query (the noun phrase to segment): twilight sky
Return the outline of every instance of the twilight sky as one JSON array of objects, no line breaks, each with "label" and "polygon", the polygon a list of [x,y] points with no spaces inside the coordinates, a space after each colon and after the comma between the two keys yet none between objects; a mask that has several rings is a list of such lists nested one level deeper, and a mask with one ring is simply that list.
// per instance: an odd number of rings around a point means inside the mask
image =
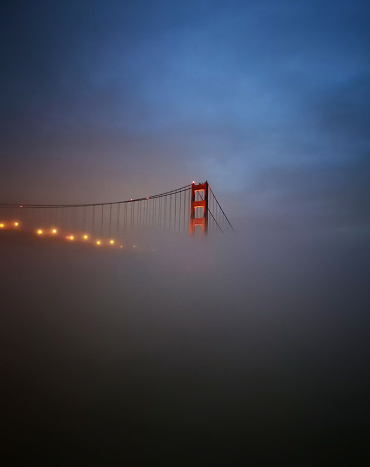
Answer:
[{"label": "twilight sky", "polygon": [[0,194],[3,201],[44,202],[99,202],[157,193],[190,183],[207,179],[234,221],[240,224],[251,216],[269,215],[294,219],[310,219],[314,224],[347,231],[368,232],[370,125],[370,7],[368,1],[300,0],[218,1],[104,1],[79,0],[54,2],[33,0],[26,2],[7,1],[0,16],[1,52],[1,89]]},{"label": "twilight sky", "polygon": [[3,230],[0,243],[0,343],[5,457],[9,453],[10,464],[28,465],[30,454],[48,465],[160,465],[164,466],[251,465],[318,465],[368,465],[370,318],[370,0],[3,0],[0,15],[1,79],[0,110],[0,202],[38,203],[105,202],[148,196],[207,179],[238,233],[205,242],[150,233],[150,254],[129,248],[117,251],[26,234]]}]

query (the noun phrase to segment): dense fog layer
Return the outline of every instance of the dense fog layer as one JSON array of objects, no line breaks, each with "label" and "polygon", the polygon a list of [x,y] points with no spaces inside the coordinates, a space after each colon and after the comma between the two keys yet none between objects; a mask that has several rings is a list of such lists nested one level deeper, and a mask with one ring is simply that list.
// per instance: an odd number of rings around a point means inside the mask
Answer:
[{"label": "dense fog layer", "polygon": [[168,465],[259,465],[280,458],[292,465],[311,465],[317,458],[332,466],[339,457],[364,463],[368,451],[365,437],[367,418],[367,398],[370,385],[367,366],[369,319],[369,253],[365,240],[354,243],[341,238],[282,235],[265,228],[251,235],[246,232],[211,239],[158,237],[140,246],[142,251],[99,250],[89,246],[32,238],[19,232],[1,232],[1,304],[0,325],[3,416],[7,454],[13,459],[39,459],[53,465],[140,465],[157,462]]}]

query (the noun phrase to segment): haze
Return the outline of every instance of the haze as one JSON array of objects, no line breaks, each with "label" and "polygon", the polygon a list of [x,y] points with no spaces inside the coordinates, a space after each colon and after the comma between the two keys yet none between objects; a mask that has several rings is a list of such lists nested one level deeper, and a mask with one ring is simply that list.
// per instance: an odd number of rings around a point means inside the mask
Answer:
[{"label": "haze", "polygon": [[34,461],[59,466],[88,465],[256,466],[277,463],[292,465],[368,465],[369,325],[370,222],[369,3],[364,1],[158,1],[74,1],[52,2],[35,0],[27,2],[5,2],[0,19],[1,49],[0,203],[75,203],[108,202],[152,195],[207,179],[236,230],[236,234],[191,238],[157,233],[144,236],[142,252],[112,252],[40,239],[26,232],[0,232],[0,327],[4,450],[9,465]]}]

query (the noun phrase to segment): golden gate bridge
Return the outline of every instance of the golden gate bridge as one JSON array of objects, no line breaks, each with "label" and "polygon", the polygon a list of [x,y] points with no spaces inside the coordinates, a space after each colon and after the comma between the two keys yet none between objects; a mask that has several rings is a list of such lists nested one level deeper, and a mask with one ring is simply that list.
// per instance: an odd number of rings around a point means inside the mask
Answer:
[{"label": "golden gate bridge", "polygon": [[139,231],[151,231],[195,234],[199,232],[204,235],[218,233],[236,232],[207,181],[197,184],[193,181],[191,184],[169,191],[155,195],[134,199],[110,202],[81,204],[34,204],[0,203],[0,230],[19,229],[32,231],[41,236],[45,235],[56,236],[62,234],[68,240],[94,241],[98,245],[122,246],[121,243],[129,233],[135,233]]}]

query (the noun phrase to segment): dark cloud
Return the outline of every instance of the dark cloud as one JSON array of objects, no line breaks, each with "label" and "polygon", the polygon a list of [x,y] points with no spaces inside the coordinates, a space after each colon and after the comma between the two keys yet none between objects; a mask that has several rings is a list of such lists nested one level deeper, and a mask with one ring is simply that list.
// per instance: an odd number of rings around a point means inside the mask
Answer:
[{"label": "dark cloud", "polygon": [[331,140],[334,149],[340,153],[346,152],[353,159],[370,156],[370,139],[368,130],[370,123],[370,83],[369,75],[365,74],[354,79],[344,85],[336,87],[319,103],[319,124]]}]

